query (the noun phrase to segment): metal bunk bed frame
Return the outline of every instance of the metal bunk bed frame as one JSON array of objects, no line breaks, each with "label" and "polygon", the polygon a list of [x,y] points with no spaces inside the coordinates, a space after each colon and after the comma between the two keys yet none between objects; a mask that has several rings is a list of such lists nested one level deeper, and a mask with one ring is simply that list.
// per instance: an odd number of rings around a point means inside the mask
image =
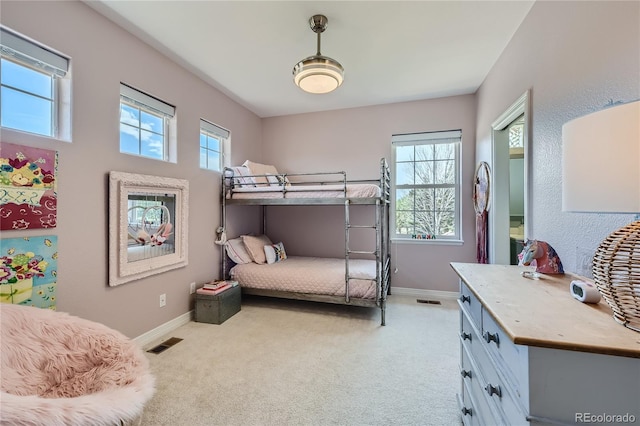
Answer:
[{"label": "metal bunk bed frame", "polygon": [[[307,180],[298,183],[305,185],[317,185],[317,190],[322,191],[324,185],[339,183],[342,187],[343,196],[332,198],[286,198],[289,185],[295,185],[295,183],[269,188],[266,192],[283,192],[283,198],[233,198],[234,181],[232,168],[225,168],[222,175],[221,194],[221,208],[222,228],[226,230],[226,205],[262,205],[262,229],[266,233],[266,205],[344,205],[345,255],[345,296],[337,296],[258,289],[243,287],[241,291],[245,294],[361,306],[375,306],[381,309],[381,326],[386,324],[386,297],[390,289],[390,223],[389,219],[390,197],[390,172],[387,160],[383,157],[380,161],[380,176],[378,180],[361,180],[347,181],[346,172],[312,173],[286,173],[275,175],[283,182],[291,177],[306,179],[317,176],[341,176],[336,180],[311,181]],[[376,300],[349,297],[349,285],[351,278],[349,264],[352,255],[374,255],[376,262]],[[350,246],[350,229],[365,228],[376,230],[376,248],[372,251],[352,250]],[[375,225],[352,225],[350,217],[350,205],[375,205]],[[355,198],[347,198],[347,185],[355,183],[374,183],[378,183],[381,195],[377,197]],[[225,250],[221,250],[222,263],[221,261],[222,275],[225,279],[229,278],[229,261]],[[250,177],[267,177],[264,175],[255,175]],[[294,191],[291,197],[295,197]]]}]

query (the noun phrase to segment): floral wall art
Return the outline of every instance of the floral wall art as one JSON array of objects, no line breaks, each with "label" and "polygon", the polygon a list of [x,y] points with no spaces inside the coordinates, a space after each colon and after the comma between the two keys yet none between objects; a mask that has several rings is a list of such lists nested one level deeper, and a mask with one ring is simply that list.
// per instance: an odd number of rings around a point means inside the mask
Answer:
[{"label": "floral wall art", "polygon": [[58,253],[56,236],[38,236],[36,237],[10,238],[0,240],[0,302],[27,305],[43,308],[55,309],[56,303],[57,265]]},{"label": "floral wall art", "polygon": [[56,227],[57,213],[57,172],[58,158],[57,151],[5,143],[0,143],[0,230],[18,230],[50,228]]}]

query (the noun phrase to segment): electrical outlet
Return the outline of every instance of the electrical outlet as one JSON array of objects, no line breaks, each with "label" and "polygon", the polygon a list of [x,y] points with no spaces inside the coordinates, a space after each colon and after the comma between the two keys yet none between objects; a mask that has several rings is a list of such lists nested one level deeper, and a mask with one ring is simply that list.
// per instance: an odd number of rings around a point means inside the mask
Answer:
[{"label": "electrical outlet", "polygon": [[160,297],[159,301],[159,305],[160,307],[164,307],[166,304],[166,294],[161,294]]},{"label": "electrical outlet", "polygon": [[189,289],[190,294],[192,294],[196,292],[196,282],[191,282],[190,285],[190,291]]},{"label": "electrical outlet", "polygon": [[577,274],[587,278],[593,278],[592,266],[595,249],[588,249],[581,247],[576,247],[576,272]]}]

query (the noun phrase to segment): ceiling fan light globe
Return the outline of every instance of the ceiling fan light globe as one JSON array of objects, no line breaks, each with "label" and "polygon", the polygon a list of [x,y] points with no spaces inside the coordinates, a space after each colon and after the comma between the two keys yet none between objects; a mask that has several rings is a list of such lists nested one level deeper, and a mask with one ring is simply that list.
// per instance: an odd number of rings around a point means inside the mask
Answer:
[{"label": "ceiling fan light globe", "polygon": [[294,83],[307,93],[321,94],[328,93],[334,90],[341,85],[344,79],[344,69],[338,62],[330,58],[322,56],[314,56],[301,61],[293,69]]}]

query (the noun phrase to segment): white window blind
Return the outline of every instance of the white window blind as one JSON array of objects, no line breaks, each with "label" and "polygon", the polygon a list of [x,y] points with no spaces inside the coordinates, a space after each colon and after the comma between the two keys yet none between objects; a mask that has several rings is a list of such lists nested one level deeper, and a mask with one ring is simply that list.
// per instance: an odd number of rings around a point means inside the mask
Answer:
[{"label": "white window blind", "polygon": [[398,146],[419,145],[439,143],[444,143],[459,142],[462,134],[460,130],[453,130],[449,131],[443,131],[433,132],[417,133],[393,135],[392,138],[392,144]]},{"label": "white window blind", "polygon": [[203,130],[221,138],[226,139],[230,136],[230,131],[205,120],[201,119],[200,122],[200,126],[201,130]]},{"label": "white window blind", "polygon": [[121,82],[120,89],[120,94],[129,101],[143,108],[150,108],[171,118],[175,116],[175,107],[167,103],[156,98],[131,87]]},{"label": "white window blind", "polygon": [[69,70],[69,59],[56,53],[14,33],[3,27],[0,27],[0,47],[2,56],[13,57],[20,61],[28,64],[36,68],[42,69],[49,73],[63,78]]}]

